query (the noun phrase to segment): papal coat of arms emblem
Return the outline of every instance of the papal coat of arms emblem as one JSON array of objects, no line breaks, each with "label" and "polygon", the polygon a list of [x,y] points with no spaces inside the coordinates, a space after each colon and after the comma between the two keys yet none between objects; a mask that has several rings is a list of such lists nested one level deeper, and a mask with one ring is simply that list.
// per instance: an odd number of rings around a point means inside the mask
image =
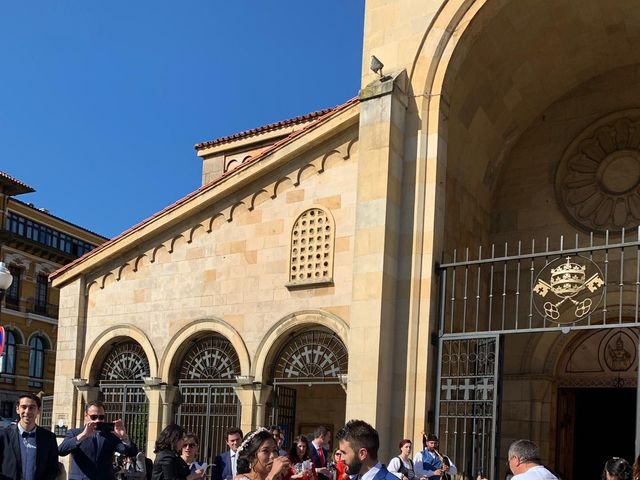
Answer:
[{"label": "papal coat of arms emblem", "polygon": [[556,259],[545,266],[537,276],[533,289],[534,304],[539,313],[548,319],[558,323],[572,323],[592,313],[599,303],[604,292],[604,282],[602,273],[597,265],[592,260],[578,256]]}]

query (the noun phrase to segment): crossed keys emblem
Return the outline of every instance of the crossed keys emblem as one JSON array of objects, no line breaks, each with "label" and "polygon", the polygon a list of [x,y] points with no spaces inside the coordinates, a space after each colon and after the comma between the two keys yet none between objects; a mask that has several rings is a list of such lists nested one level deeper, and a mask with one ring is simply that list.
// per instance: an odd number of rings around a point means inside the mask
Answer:
[{"label": "crossed keys emblem", "polygon": [[[575,317],[579,319],[591,312],[594,307],[591,295],[605,284],[597,266],[592,262],[598,272],[586,278],[586,266],[571,261],[571,257],[566,257],[566,262],[551,270],[550,283],[540,278],[547,268],[540,272],[533,291],[547,301],[542,305],[545,316],[555,321],[559,319],[561,315],[560,307],[566,302],[573,304]],[[584,293],[589,296],[581,299],[575,297],[584,297]],[[551,263],[546,267],[552,267]]]}]

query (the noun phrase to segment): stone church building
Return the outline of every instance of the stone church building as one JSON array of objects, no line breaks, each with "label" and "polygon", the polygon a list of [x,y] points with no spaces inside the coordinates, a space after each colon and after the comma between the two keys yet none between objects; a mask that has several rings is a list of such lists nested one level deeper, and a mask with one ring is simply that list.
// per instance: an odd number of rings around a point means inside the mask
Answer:
[{"label": "stone church building", "polygon": [[[381,460],[388,461],[402,437],[420,444],[422,431],[438,432],[442,447],[464,476],[502,477],[509,442],[530,437],[540,445],[544,462],[569,480],[600,472],[606,458],[616,455],[632,459],[637,449],[638,312],[640,275],[640,6],[636,0],[367,0],[365,11],[362,87],[357,97],[337,107],[196,145],[203,164],[202,187],[52,275],[53,285],[61,289],[53,421],[72,426],[81,424],[83,402],[102,397],[112,417],[122,416],[136,441],[150,453],[157,433],[173,420],[201,435],[203,456],[209,458],[222,448],[222,433],[227,426],[281,425],[288,439],[324,423],[335,432],[348,418],[362,418],[373,423],[381,434]],[[381,75],[369,70],[371,54],[384,63]]]}]

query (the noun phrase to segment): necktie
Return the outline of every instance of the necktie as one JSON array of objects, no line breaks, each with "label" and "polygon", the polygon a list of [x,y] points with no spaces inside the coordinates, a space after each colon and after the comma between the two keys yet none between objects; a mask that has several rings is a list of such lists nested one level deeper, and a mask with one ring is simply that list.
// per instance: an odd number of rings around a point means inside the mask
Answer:
[{"label": "necktie", "polygon": [[25,431],[23,432],[22,433],[22,437],[25,438],[35,438],[35,431],[29,432]]},{"label": "necktie", "polygon": [[318,455],[319,459],[320,467],[326,467],[326,464],[324,456],[323,450],[324,449],[320,448],[318,450]]}]

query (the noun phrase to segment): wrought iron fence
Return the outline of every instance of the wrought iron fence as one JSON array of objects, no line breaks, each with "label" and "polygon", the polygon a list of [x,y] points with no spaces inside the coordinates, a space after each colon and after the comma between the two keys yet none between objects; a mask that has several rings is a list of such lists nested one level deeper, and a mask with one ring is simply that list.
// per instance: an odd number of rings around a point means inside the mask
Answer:
[{"label": "wrought iron fence", "polygon": [[241,404],[232,386],[215,384],[191,384],[180,382],[181,401],[176,416],[176,422],[184,428],[187,432],[196,434],[200,442],[199,451],[200,461],[206,461],[209,465],[213,465],[215,457],[227,449],[225,435],[227,430],[232,427],[240,427]]},{"label": "wrought iron fence", "polygon": [[107,420],[112,422],[120,417],[123,421],[126,429],[129,436],[136,445],[140,451],[146,451],[147,446],[148,426],[148,401],[143,388],[143,385],[138,383],[124,384],[105,382],[100,382],[100,389],[101,396],[104,403]]},{"label": "wrought iron fence", "polygon": [[640,295],[640,227],[632,232],[632,239],[624,230],[613,238],[608,231],[603,237],[596,237],[592,234],[586,238],[576,235],[569,244],[562,236],[555,245],[547,238],[541,246],[534,241],[525,246],[522,242],[512,245],[491,246],[488,251],[480,247],[474,253],[468,248],[461,253],[454,250],[452,261],[442,263],[438,268],[440,275],[440,336],[452,334],[476,334],[484,332],[497,332],[504,333],[593,328],[607,328],[638,325],[638,310]]}]

